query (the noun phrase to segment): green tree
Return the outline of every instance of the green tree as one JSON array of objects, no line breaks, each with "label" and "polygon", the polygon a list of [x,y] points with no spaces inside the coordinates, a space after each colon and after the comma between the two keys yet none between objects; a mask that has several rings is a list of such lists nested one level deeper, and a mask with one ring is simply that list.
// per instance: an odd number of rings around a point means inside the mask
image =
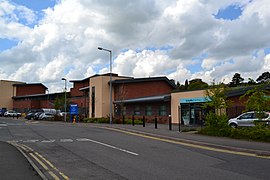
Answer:
[{"label": "green tree", "polygon": [[215,110],[215,111],[218,115],[226,113],[226,108],[228,107],[229,101],[227,101],[226,93],[227,89],[227,88],[223,83],[215,84],[214,81],[208,90],[206,90],[206,97],[208,101],[205,103],[205,107],[209,107]]},{"label": "green tree", "polygon": [[230,86],[233,87],[235,87],[241,85],[244,80],[244,77],[243,79],[239,73],[235,73],[233,77],[231,83],[230,81]]},{"label": "green tree", "polygon": [[210,87],[206,92],[206,97],[207,101],[204,106],[206,108],[210,108],[215,111],[209,111],[206,116],[206,124],[205,122],[206,127],[200,131],[203,133],[218,135],[218,136],[227,134],[229,126],[228,125],[228,118],[226,113],[226,109],[228,106],[228,102],[226,98],[226,94],[227,88],[222,82],[216,85],[213,81],[213,83]]},{"label": "green tree", "polygon": [[245,103],[247,112],[248,111],[255,111],[258,113],[257,115],[259,119],[262,119],[263,112],[265,111],[269,111],[270,109],[269,104],[270,106],[270,99],[267,95],[269,92],[264,89],[263,86],[259,86],[255,88],[246,92],[243,96],[240,97],[240,99],[242,99],[246,97],[248,97],[248,99]]},{"label": "green tree", "polygon": [[269,72],[265,72],[263,73],[258,77],[256,81],[259,83],[269,83],[270,81],[270,73]]},{"label": "green tree", "polygon": [[248,78],[248,83],[246,84],[251,85],[256,85],[256,83],[252,78]]},{"label": "green tree", "polygon": [[189,90],[204,89],[208,87],[208,84],[207,83],[202,81],[202,79],[194,79],[189,81],[188,90]]},{"label": "green tree", "polygon": [[188,85],[189,85],[187,78],[185,81],[185,85],[184,86],[186,90],[188,89]]}]

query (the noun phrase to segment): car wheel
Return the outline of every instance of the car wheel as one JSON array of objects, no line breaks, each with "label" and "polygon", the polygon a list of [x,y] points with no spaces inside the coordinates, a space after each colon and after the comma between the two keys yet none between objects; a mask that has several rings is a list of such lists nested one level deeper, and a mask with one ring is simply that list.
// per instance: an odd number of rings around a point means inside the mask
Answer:
[{"label": "car wheel", "polygon": [[232,122],[229,126],[232,128],[237,128],[237,124],[233,123]]}]

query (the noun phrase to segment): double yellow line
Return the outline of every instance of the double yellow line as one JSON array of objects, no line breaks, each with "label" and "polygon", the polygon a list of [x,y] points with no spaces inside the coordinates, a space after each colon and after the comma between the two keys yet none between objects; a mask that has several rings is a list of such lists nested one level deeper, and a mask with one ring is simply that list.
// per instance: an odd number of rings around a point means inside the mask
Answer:
[{"label": "double yellow line", "polygon": [[[32,161],[27,154],[29,154],[33,160],[34,159],[53,179],[58,180],[62,179],[69,180],[69,177],[67,176],[59,170],[49,161],[40,154],[37,152],[36,152],[31,148],[23,144],[19,144],[17,143],[11,142],[11,144],[18,148],[28,160],[28,161]],[[43,173],[41,173],[37,166],[31,162],[30,163],[38,172],[40,176],[42,176],[43,179],[47,179]],[[58,176],[56,175],[57,173],[58,175]]]},{"label": "double yellow line", "polygon": [[194,148],[201,149],[205,150],[218,152],[222,153],[226,153],[230,154],[239,155],[251,157],[261,158],[266,159],[270,159],[270,156],[266,155],[261,155],[254,153],[250,152],[238,151],[226,149],[224,149],[216,147],[211,147],[206,145],[202,145],[185,142],[183,142],[175,140],[158,137],[144,134],[137,132],[139,133],[127,131],[120,129],[113,128],[107,127],[101,127],[95,126],[99,128],[111,130],[123,133],[132,135],[146,138],[154,140],[156,140],[169,143],[181,145]]}]

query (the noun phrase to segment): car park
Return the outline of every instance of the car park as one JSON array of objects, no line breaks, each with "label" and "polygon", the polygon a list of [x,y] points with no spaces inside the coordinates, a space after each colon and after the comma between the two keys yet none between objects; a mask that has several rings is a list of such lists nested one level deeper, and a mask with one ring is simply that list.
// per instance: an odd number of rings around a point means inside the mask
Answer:
[{"label": "car park", "polygon": [[25,119],[32,120],[30,119],[34,119],[35,113],[31,112],[29,113],[25,116]]},{"label": "car park", "polygon": [[39,120],[39,116],[43,113],[41,112],[37,112],[34,114],[34,118],[32,119],[36,120]]},{"label": "car park", "polygon": [[[235,118],[233,118],[228,121],[228,125],[233,128],[242,127],[248,127],[255,126],[254,122],[257,121],[259,121],[258,112],[252,111],[251,112],[247,112],[242,114]],[[270,113],[268,112],[262,112],[262,119],[261,117],[262,123],[264,120],[266,124],[269,124],[270,118]]]},{"label": "car park", "polygon": [[3,117],[5,112],[6,112],[6,109],[0,108],[0,117]]},{"label": "car park", "polygon": [[42,120],[48,120],[53,118],[54,116],[54,114],[50,113],[43,112],[45,113],[42,113],[39,115],[39,119]]},{"label": "car park", "polygon": [[6,117],[20,117],[21,115],[22,114],[13,110],[9,110],[5,112],[4,115]]}]

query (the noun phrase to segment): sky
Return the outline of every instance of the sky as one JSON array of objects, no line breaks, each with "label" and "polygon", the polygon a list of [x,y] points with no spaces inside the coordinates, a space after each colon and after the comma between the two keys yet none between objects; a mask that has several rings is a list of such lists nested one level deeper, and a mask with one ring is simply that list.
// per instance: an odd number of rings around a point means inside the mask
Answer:
[{"label": "sky", "polygon": [[[80,80],[96,74],[109,73],[109,52],[101,51],[97,47],[102,47],[112,51],[112,72],[123,76],[144,77],[164,76],[184,84],[185,80],[199,78],[208,83],[215,81],[229,83],[235,73],[240,73],[246,82],[250,78],[255,80],[263,73],[270,70],[270,13],[269,8],[270,0],[165,0],[71,0],[0,0],[0,79],[21,81],[29,83],[42,83],[52,92],[62,92],[64,87],[63,77],[69,80]],[[68,83],[68,88],[72,87],[72,83]]]}]

